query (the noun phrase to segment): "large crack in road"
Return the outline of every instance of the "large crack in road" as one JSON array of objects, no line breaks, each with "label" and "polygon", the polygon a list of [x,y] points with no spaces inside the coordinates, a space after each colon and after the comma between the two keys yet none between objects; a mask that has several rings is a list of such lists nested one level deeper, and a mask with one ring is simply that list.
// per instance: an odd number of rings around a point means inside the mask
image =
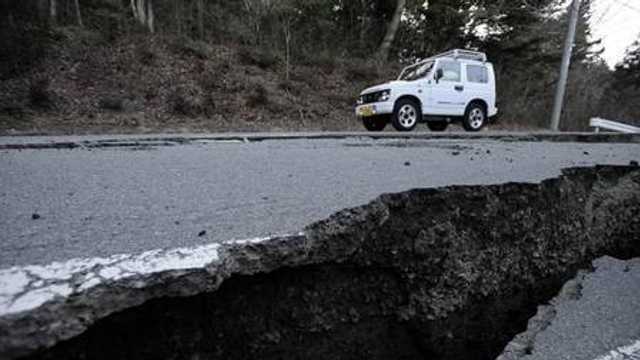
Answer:
[{"label": "large crack in road", "polygon": [[[79,267],[50,285],[68,285],[70,291],[47,298],[45,302],[9,311],[25,294],[10,298],[0,317],[0,358],[53,359],[240,359],[355,358],[378,359],[495,359],[515,336],[526,329],[539,304],[549,301],[579,269],[589,268],[592,261],[604,255],[626,258],[640,257],[640,168],[624,166],[567,169],[561,177],[536,184],[510,184],[486,186],[464,186],[418,190],[382,196],[365,206],[345,210],[308,227],[301,235],[218,245],[210,255],[210,261],[195,261],[179,270],[166,270],[159,259],[157,271],[137,273],[131,264],[124,272],[118,261],[136,264],[136,259],[121,259]],[[97,281],[91,279],[96,272],[104,275]],[[22,271],[16,267],[13,276]]]}]

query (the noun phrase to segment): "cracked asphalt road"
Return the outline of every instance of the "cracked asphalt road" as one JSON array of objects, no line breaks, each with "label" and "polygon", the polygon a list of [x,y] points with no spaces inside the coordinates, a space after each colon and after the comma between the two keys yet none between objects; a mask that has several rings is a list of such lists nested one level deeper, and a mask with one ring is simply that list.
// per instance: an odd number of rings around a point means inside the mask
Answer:
[{"label": "cracked asphalt road", "polygon": [[[572,294],[561,294],[551,301],[551,305],[540,308],[537,319],[538,323],[530,323],[530,329],[540,328],[540,322],[545,323],[540,330],[524,333],[508,346],[504,356],[497,360],[548,360],[552,359],[565,360],[627,360],[640,359],[640,259],[624,261],[608,257],[595,260],[593,272],[584,272],[566,286],[564,291]],[[525,354],[521,354],[524,347],[528,348]]]},{"label": "cracked asphalt road", "polygon": [[351,138],[347,139],[314,139],[272,140],[257,142],[217,142],[205,141],[175,146],[116,147],[85,149],[0,150],[0,268],[30,264],[43,264],[70,259],[146,251],[151,249],[194,246],[215,242],[297,232],[310,223],[324,218],[341,209],[366,203],[383,193],[404,191],[412,188],[514,182],[536,182],[558,175],[562,168],[600,164],[628,165],[632,161],[640,161],[640,144],[573,143],[551,142],[514,142],[478,139],[460,140],[380,139]]}]

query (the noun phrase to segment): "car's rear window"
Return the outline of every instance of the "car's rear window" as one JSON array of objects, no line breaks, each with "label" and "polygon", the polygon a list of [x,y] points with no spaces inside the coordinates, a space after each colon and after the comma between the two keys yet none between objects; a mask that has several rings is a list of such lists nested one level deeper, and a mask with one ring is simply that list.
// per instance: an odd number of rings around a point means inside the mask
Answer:
[{"label": "car's rear window", "polygon": [[486,67],[481,65],[467,65],[466,69],[467,73],[467,81],[474,83],[488,83],[488,72]]}]

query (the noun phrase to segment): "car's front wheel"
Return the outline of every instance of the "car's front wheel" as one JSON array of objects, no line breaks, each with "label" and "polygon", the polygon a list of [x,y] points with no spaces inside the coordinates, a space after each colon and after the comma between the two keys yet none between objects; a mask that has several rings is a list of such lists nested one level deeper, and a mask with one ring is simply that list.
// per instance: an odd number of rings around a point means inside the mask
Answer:
[{"label": "car's front wheel", "polygon": [[422,117],[421,110],[414,100],[407,99],[401,99],[396,103],[391,121],[393,126],[397,131],[406,132],[412,131],[416,126],[421,117]]},{"label": "car's front wheel", "polygon": [[482,104],[473,102],[475,103],[470,104],[466,111],[462,122],[463,126],[466,131],[475,132],[479,131],[486,125],[487,121],[487,114],[485,108]]},{"label": "car's front wheel", "polygon": [[379,116],[372,116],[370,117],[363,117],[362,120],[364,126],[368,131],[375,132],[379,132],[384,130],[387,125],[388,121],[388,118],[383,117]]}]

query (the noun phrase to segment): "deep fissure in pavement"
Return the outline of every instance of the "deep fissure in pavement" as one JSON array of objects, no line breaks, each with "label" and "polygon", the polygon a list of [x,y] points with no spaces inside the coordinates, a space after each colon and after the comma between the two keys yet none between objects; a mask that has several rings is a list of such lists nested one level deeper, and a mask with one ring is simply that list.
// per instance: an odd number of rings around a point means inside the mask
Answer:
[{"label": "deep fissure in pavement", "polygon": [[187,297],[161,297],[99,319],[85,332],[32,355],[29,359],[426,359],[494,359],[517,333],[523,331],[538,305],[551,299],[566,281],[596,258],[605,254],[625,258],[640,256],[640,169],[631,166],[568,170],[563,177],[538,184],[513,184],[421,190],[383,196],[369,205],[344,211],[307,229],[304,241],[251,244],[228,249],[226,266],[234,269],[217,290]]}]

